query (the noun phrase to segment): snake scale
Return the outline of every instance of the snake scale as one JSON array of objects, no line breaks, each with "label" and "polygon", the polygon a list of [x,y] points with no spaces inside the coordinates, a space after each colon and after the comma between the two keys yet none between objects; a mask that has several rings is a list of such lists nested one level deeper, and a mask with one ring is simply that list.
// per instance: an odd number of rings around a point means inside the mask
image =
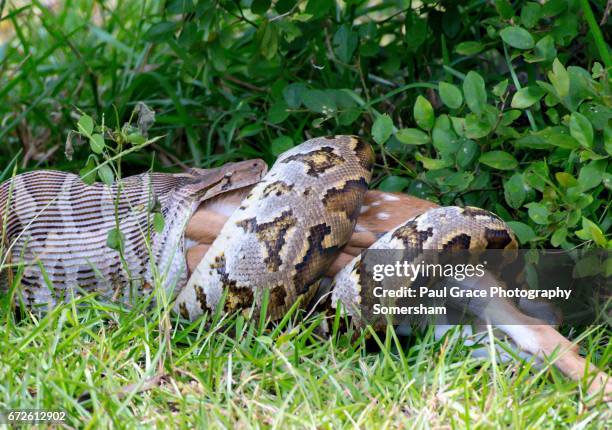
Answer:
[{"label": "snake scale", "polygon": [[[267,174],[262,160],[251,160],[208,170],[194,169],[184,174],[143,174],[127,178],[111,186],[100,184],[87,186],[75,175],[52,171],[38,171],[18,175],[0,187],[0,213],[5,214],[7,227],[3,234],[6,253],[20,268],[21,295],[25,304],[50,306],[69,299],[76,289],[87,292],[96,291],[106,296],[126,300],[133,294],[147,294],[158,275],[165,291],[176,293],[175,310],[187,319],[194,319],[208,310],[214,310],[226,290],[225,311],[232,311],[260,304],[265,291],[270,295],[268,310],[273,319],[280,318],[300,297],[305,304],[312,298],[327,267],[338,255],[351,236],[372,174],[374,155],[368,142],[353,136],[336,136],[311,139],[282,154]],[[429,210],[388,232],[373,247],[402,249],[409,246],[421,249],[443,249],[450,246],[468,249],[517,247],[511,230],[496,216],[482,209],[446,207]],[[228,220],[189,280],[185,264],[184,227],[199,203],[227,191],[256,184]],[[358,297],[359,281],[355,273],[360,260],[358,256],[335,278],[332,294],[333,307],[339,300],[347,306],[354,305]],[[117,225],[124,236],[123,253],[105,247],[108,231]],[[162,232],[151,230],[151,212],[156,206],[167,221]]]}]

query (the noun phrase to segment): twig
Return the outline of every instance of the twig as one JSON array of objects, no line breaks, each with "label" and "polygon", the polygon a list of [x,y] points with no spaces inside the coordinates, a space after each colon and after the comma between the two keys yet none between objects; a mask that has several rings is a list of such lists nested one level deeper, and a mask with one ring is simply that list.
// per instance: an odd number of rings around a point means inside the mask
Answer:
[{"label": "twig", "polygon": [[164,373],[159,373],[154,376],[143,381],[127,385],[119,389],[119,391],[115,394],[120,398],[133,393],[137,393],[150,390],[160,385],[163,380],[167,375]]},{"label": "twig", "polygon": [[602,18],[600,22],[600,26],[603,26],[607,21],[610,14],[612,10],[612,0],[608,0],[606,7],[602,16]]},{"label": "twig", "polygon": [[161,153],[165,156],[167,157],[174,163],[183,169],[189,169],[190,167],[174,155],[169,152],[161,146],[155,143],[151,145],[153,149]]},{"label": "twig", "polygon": [[245,17],[243,13],[242,9],[238,0],[234,0],[234,3],[238,9],[241,16],[237,16],[234,14],[228,9],[224,7],[225,10],[231,15],[251,25],[255,28],[257,29],[258,28],[257,24]]},{"label": "twig", "polygon": [[254,91],[262,92],[266,92],[266,89],[256,86],[247,82],[245,82],[231,75],[227,74],[226,73],[223,77],[224,80],[230,81],[244,87]]}]

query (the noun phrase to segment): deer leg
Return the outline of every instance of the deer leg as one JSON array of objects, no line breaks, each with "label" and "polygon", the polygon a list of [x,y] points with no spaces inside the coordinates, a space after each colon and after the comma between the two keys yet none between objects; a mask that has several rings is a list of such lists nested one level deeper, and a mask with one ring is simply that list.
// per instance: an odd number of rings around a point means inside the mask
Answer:
[{"label": "deer leg", "polygon": [[[501,298],[489,298],[484,304],[482,300],[475,300],[470,302],[467,307],[469,312],[497,328],[510,337],[517,347],[543,360],[552,359],[553,364],[564,374],[574,380],[579,381],[589,373],[589,379],[587,389],[589,393],[594,394],[603,391],[606,401],[612,400],[612,378],[593,365],[589,365],[586,360],[577,353],[576,345],[569,341],[550,325],[539,319],[526,315],[509,300]],[[498,285],[497,281],[488,271],[482,278],[470,278],[458,283],[465,289],[488,289],[494,285]]]}]

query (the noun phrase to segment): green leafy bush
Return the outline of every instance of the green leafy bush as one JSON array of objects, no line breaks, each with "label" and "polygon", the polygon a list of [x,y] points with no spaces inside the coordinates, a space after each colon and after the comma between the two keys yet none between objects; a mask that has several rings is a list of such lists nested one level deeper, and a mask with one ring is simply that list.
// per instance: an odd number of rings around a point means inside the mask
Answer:
[{"label": "green leafy bush", "polygon": [[74,162],[66,161],[57,150],[76,123],[75,106],[116,131],[128,120],[136,102],[142,101],[156,110],[158,121],[150,133],[163,137],[152,146],[155,151],[132,152],[123,159],[127,173],[148,168],[171,169],[180,164],[206,166],[259,155],[271,163],[277,155],[310,136],[343,133],[371,136],[379,157],[373,186],[390,191],[402,191],[445,204],[473,205],[491,209],[510,222],[525,246],[573,247],[581,244],[610,248],[611,116],[609,24],[604,1],[569,0],[525,1],[430,0],[393,2],[309,0],[172,0],[162,3],[119,2],[112,10],[102,2],[79,0],[51,10],[36,1],[23,7],[9,6],[3,18],[16,30],[1,48],[0,93],[3,97],[0,157],[8,162],[24,147],[25,167],[55,166],[74,170],[93,165],[86,145],[75,146]]}]

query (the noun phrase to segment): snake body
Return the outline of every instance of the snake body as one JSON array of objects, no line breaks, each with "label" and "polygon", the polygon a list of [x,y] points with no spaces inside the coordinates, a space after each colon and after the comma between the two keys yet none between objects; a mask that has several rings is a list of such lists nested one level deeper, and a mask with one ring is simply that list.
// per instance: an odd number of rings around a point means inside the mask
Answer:
[{"label": "snake body", "polygon": [[371,147],[361,139],[349,136],[338,136],[331,138],[316,138],[305,142],[281,155],[265,177],[251,192],[229,219],[177,299],[175,307],[184,317],[192,319],[209,309],[216,309],[224,290],[229,289],[224,308],[230,311],[250,306],[253,301],[260,305],[264,290],[269,290],[270,299],[268,308],[272,319],[284,314],[300,296],[306,301],[314,294],[319,278],[350,238],[370,179],[374,159]]},{"label": "snake body", "polygon": [[[430,264],[431,254],[426,251],[436,251],[436,255],[440,252],[460,250],[507,249],[518,249],[518,244],[513,234],[505,222],[495,215],[482,209],[471,207],[460,208],[451,206],[432,209],[407,221],[385,234],[372,245],[370,249],[383,250],[409,250],[408,257],[417,262],[424,258]],[[351,316],[357,316],[362,305],[368,306],[372,303],[365,304],[363,299],[368,302],[372,299],[371,285],[364,281],[366,277],[361,276],[362,264],[362,254],[356,257],[335,276],[331,288],[331,306],[334,310],[341,303],[344,310]],[[401,285],[409,287],[410,281],[405,279]]]},{"label": "snake body", "polygon": [[[19,275],[22,287],[20,293],[25,304],[48,307],[69,299],[80,291],[97,292],[109,298],[126,300],[133,294],[146,295],[157,278],[166,292],[183,286],[187,278],[183,233],[187,222],[199,203],[224,191],[252,184],[260,179],[266,168],[261,159],[245,162],[229,164],[217,169],[194,169],[184,174],[147,173],[126,178],[110,186],[99,184],[86,185],[79,176],[57,171],[35,171],[18,175],[0,185],[0,218],[7,227],[1,232],[3,260],[11,262],[17,269],[6,272]],[[106,246],[109,232],[118,226],[123,238],[120,252]],[[163,229],[157,232],[152,222],[155,211],[165,219]],[[0,287],[6,291],[7,283],[5,278]]]},{"label": "snake body", "polygon": [[[273,319],[280,317],[300,298],[306,304],[317,291],[320,278],[351,236],[371,177],[374,155],[369,144],[355,136],[335,136],[311,139],[281,155],[266,176],[261,160],[230,164],[218,169],[194,170],[184,174],[143,174],[124,179],[120,184],[87,186],[75,175],[50,171],[31,172],[17,176],[0,187],[0,214],[7,214],[4,242],[13,263],[21,262],[21,293],[25,303],[51,305],[69,298],[76,288],[98,292],[109,297],[127,299],[131,293],[147,294],[157,278],[165,292],[176,292],[175,311],[192,320],[206,311],[215,309],[226,291],[225,310],[232,311],[260,304],[265,294],[269,294],[268,312]],[[390,231],[374,244],[372,248],[393,249],[442,249],[456,247],[467,249],[516,247],[514,236],[506,224],[494,215],[482,209],[447,207],[432,209]],[[189,279],[185,268],[184,229],[196,206],[206,198],[257,183],[225,224],[220,233]],[[360,261],[358,257],[335,276],[332,294],[332,307],[341,302],[348,308],[358,304],[361,287],[357,274]],[[124,237],[124,246],[121,253],[106,247],[108,231],[118,226]],[[166,221],[162,232],[151,228],[151,212],[156,206]],[[239,180],[241,171],[252,173]]]}]

